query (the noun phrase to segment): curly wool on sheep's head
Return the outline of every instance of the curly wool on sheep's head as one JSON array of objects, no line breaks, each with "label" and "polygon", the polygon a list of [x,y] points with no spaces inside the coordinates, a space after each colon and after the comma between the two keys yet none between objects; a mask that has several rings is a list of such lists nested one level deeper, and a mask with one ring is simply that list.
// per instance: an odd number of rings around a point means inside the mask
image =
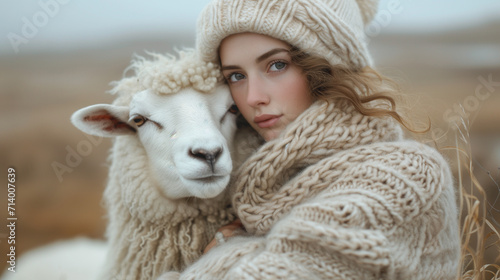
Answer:
[{"label": "curly wool on sheep's head", "polygon": [[133,70],[135,75],[132,77],[126,77],[121,80],[111,83],[114,86],[110,93],[117,94],[121,97],[129,98],[136,93],[148,89],[152,89],[159,95],[176,93],[185,88],[192,88],[205,93],[213,91],[218,83],[222,81],[222,77],[219,66],[211,62],[205,62],[198,57],[194,50],[190,49],[186,49],[178,51],[178,58],[173,55],[165,55],[154,53],[147,53],[154,59],[150,60],[143,57],[136,57],[126,71]]}]

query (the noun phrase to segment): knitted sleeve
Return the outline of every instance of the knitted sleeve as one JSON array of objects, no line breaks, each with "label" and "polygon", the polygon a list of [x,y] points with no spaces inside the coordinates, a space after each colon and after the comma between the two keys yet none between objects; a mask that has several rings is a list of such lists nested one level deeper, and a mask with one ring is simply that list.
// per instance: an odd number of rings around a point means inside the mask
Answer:
[{"label": "knitted sleeve", "polygon": [[[264,247],[243,259],[242,255],[232,253],[224,259],[231,259],[219,279],[447,279],[455,279],[455,274],[459,245],[455,200],[448,165],[438,153],[432,149],[413,143],[398,145],[383,144],[355,149],[326,160],[315,167],[307,168],[300,176],[309,176],[317,178],[317,169],[325,170],[330,167],[342,171],[340,176],[327,182],[327,186],[313,197],[293,207],[290,212],[274,224],[268,234],[263,237]],[[318,180],[323,184],[326,180]]]},{"label": "knitted sleeve", "polygon": [[237,267],[239,262],[247,262],[264,251],[266,241],[264,237],[234,237],[222,244],[210,250],[209,253],[187,268],[184,272],[179,275],[175,273],[169,274],[165,274],[164,277],[156,280],[210,280],[233,279],[239,279],[231,277],[228,271],[234,267]]}]

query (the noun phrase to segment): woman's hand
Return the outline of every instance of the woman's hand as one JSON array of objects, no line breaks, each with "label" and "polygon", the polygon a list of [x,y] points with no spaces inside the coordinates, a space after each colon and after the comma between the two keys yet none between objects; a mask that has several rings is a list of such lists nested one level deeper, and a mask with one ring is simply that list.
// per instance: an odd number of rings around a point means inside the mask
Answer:
[{"label": "woman's hand", "polygon": [[240,219],[236,219],[236,220],[229,224],[224,226],[219,229],[218,230],[215,237],[206,247],[203,253],[204,254],[208,253],[208,251],[218,244],[223,243],[226,238],[232,237],[238,235],[242,232],[240,231],[245,231]]}]

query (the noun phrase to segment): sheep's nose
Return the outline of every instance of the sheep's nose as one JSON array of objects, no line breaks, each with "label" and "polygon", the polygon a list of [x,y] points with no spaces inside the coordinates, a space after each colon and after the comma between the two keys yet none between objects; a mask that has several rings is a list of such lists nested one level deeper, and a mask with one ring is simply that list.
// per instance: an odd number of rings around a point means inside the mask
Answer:
[{"label": "sheep's nose", "polygon": [[222,153],[222,148],[218,148],[208,151],[210,150],[200,149],[202,148],[198,149],[190,150],[190,156],[191,156],[197,159],[205,161],[209,164],[212,170],[213,173],[214,171],[214,165],[215,163]]}]

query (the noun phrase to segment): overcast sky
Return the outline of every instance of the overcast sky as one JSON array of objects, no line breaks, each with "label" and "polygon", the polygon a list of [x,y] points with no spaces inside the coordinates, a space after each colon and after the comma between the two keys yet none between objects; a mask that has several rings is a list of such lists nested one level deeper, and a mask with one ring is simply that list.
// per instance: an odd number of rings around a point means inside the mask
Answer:
[{"label": "overcast sky", "polygon": [[[178,32],[194,35],[197,16],[209,0],[184,0],[180,1],[154,0],[145,1],[119,0],[47,0],[29,1],[23,0],[11,1],[3,0],[0,4],[0,53],[14,54],[18,52],[29,52],[35,50],[57,48],[69,48],[80,45],[90,46],[134,36],[165,36]],[[427,31],[466,26],[494,18],[500,18],[500,0],[381,0],[379,12],[371,32],[408,31]],[[13,46],[13,41],[17,41],[17,46]]]}]

